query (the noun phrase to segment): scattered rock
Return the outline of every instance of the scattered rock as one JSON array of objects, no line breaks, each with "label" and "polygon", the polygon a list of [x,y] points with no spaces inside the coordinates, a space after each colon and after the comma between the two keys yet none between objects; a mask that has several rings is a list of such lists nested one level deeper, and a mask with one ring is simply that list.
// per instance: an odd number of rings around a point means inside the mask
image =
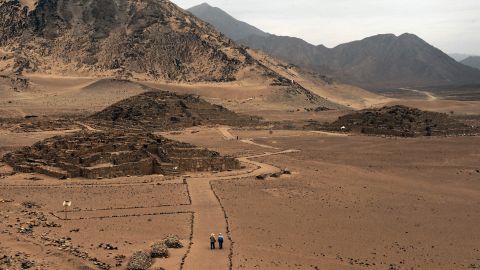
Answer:
[{"label": "scattered rock", "polygon": [[34,208],[40,208],[40,206],[34,202],[30,201],[26,201],[22,203],[22,207],[23,205],[24,207],[29,209]]},{"label": "scattered rock", "polygon": [[151,256],[147,253],[143,251],[138,251],[133,254],[130,259],[127,266],[127,270],[145,270],[151,267],[153,263]]},{"label": "scattered rock", "polygon": [[263,174],[261,175],[257,175],[256,178],[258,180],[264,180],[268,178],[268,175],[267,174]]},{"label": "scattered rock", "polygon": [[167,245],[164,243],[156,243],[152,245],[151,250],[151,257],[154,258],[167,258],[169,257],[169,253]]},{"label": "scattered rock", "polygon": [[39,181],[44,179],[34,176],[33,177],[25,178],[25,180],[35,181]]},{"label": "scattered rock", "polygon": [[179,239],[179,237],[175,235],[168,235],[163,241],[165,245],[169,248],[182,248],[183,246],[183,245]]},{"label": "scattered rock", "polygon": [[270,175],[270,177],[277,178],[281,177],[282,173],[280,172],[276,172],[278,173],[274,173]]},{"label": "scattered rock", "polygon": [[107,244],[102,243],[97,247],[102,248],[106,250],[118,250],[118,247],[114,247],[113,245],[107,243]]},{"label": "scattered rock", "polygon": [[27,260],[25,260],[21,262],[21,269],[29,269],[33,267],[34,266],[34,262]]},{"label": "scattered rock", "polygon": [[116,267],[118,267],[122,266],[123,263],[126,257],[123,255],[116,255],[114,258],[116,262]]}]

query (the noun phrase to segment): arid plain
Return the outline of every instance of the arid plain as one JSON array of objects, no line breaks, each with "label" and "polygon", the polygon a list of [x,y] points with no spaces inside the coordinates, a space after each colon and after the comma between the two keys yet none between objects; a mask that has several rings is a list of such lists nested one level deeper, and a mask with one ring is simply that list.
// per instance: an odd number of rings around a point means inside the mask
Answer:
[{"label": "arid plain", "polygon": [[[171,139],[189,143],[240,158],[242,169],[220,172],[190,173],[177,176],[133,176],[110,179],[75,179],[60,180],[36,173],[13,173],[9,165],[1,164],[0,197],[2,219],[0,223],[0,250],[13,269],[30,261],[36,269],[66,269],[125,268],[129,258],[135,251],[147,249],[154,243],[173,233],[180,238],[184,247],[170,250],[170,258],[154,260],[154,266],[169,269],[340,269],[474,269],[480,267],[480,212],[480,165],[480,139],[475,136],[402,138],[293,129],[271,128],[272,123],[298,124],[309,120],[332,121],[349,110],[317,112],[283,110],[276,107],[271,113],[259,112],[269,124],[252,127],[234,127],[211,125],[157,133]],[[49,87],[52,92],[37,91],[37,98],[5,97],[2,109],[18,117],[39,113],[50,119],[73,117],[65,126],[32,128],[19,124],[4,124],[0,134],[1,154],[31,145],[43,139],[95,128],[75,119],[79,115],[88,115],[122,99],[145,91],[136,83],[112,80],[87,83],[77,79],[71,88]],[[212,232],[227,234],[226,249],[212,252],[209,248],[208,237]],[[207,99],[234,109],[231,104],[244,102],[244,96],[215,98],[202,93]],[[475,119],[475,101],[465,102],[447,101],[461,113],[462,108]],[[420,98],[414,102],[428,108],[436,107],[435,101]],[[274,174],[283,169],[292,173],[259,180],[256,176]],[[66,199],[74,203],[65,218],[62,203]],[[169,89],[184,93],[195,87],[177,87]],[[81,95],[93,86],[95,95]],[[102,89],[117,89],[107,94]]]}]

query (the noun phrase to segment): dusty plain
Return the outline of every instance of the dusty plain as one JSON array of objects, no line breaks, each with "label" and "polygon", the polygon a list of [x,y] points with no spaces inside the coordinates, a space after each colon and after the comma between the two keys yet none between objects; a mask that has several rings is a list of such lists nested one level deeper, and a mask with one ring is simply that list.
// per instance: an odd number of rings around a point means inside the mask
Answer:
[{"label": "dusty plain", "polygon": [[[31,263],[31,269],[126,269],[128,258],[136,251],[149,249],[150,245],[170,234],[178,235],[184,247],[180,249],[170,249],[171,256],[166,259],[156,259],[152,268],[181,269],[480,269],[480,137],[465,137],[397,138],[320,132],[278,128],[283,123],[302,125],[306,120],[333,121],[339,116],[348,113],[348,109],[322,112],[313,112],[288,106],[283,107],[262,97],[255,87],[245,86],[245,91],[234,92],[237,86],[143,84],[86,78],[56,78],[30,77],[34,84],[31,93],[3,92],[0,109],[4,117],[24,117],[30,115],[71,118],[71,124],[54,130],[27,130],[7,124],[2,126],[0,132],[0,155],[53,136],[67,134],[89,128],[78,117],[96,112],[122,99],[145,91],[145,85],[182,93],[196,93],[210,101],[240,112],[261,116],[272,123],[262,127],[238,128],[219,126],[201,126],[173,132],[156,132],[169,138],[193,144],[238,157],[243,166],[240,170],[170,176],[159,175],[96,180],[76,179],[59,180],[38,174],[14,173],[6,164],[0,164],[0,269],[18,269]],[[419,98],[404,100],[387,99],[386,103],[406,104],[443,112],[454,110],[456,115],[467,117],[478,124],[479,101],[432,100]],[[227,239],[224,250],[210,251],[208,237],[212,233],[225,233]],[[286,168],[293,173],[259,180],[255,177],[263,174],[270,175]],[[66,214],[61,203],[67,199],[73,202]]]}]

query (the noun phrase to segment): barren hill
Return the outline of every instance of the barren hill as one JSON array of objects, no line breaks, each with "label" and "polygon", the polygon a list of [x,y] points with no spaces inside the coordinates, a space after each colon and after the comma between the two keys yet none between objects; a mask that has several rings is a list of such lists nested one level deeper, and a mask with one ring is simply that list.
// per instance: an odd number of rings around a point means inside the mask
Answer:
[{"label": "barren hill", "polygon": [[3,1],[0,5],[0,44],[5,52],[11,52],[4,60],[11,59],[13,69],[17,72],[32,71],[59,73],[117,74],[128,77],[136,74],[158,79],[192,81],[226,81],[235,80],[237,72],[244,67],[254,65],[253,60],[245,51],[238,47],[229,39],[216,31],[210,26],[168,1],[144,0],[140,1],[122,0],[85,1],[81,0],[39,0],[35,5],[27,6],[24,0]]}]

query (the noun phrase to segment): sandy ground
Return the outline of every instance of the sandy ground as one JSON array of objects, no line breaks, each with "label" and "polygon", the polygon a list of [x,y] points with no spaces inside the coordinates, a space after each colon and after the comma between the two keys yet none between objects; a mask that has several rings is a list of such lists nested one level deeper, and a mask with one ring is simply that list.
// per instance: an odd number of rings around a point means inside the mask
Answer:
[{"label": "sandy ground", "polygon": [[480,221],[480,191],[479,138],[446,138],[399,140],[373,137],[352,136],[344,137],[319,134],[292,134],[288,136],[269,136],[265,133],[239,132],[239,136],[259,137],[258,143],[284,148],[293,145],[302,151],[295,154],[277,156],[259,159],[279,167],[287,167],[295,173],[291,177],[261,181],[250,179],[239,181],[214,182],[214,187],[227,211],[235,244],[233,269],[472,269],[480,264],[480,231],[477,226]]},{"label": "sandy ground", "polygon": [[[0,163],[0,268],[19,269],[22,261],[34,261],[34,269],[98,269],[102,262],[112,265],[113,269],[125,269],[128,258],[135,251],[148,249],[151,244],[169,234],[177,234],[184,245],[183,249],[171,250],[171,258],[155,260],[155,266],[170,269],[464,269],[480,269],[480,149],[479,137],[426,138],[404,139],[342,135],[319,132],[283,130],[244,130],[227,127],[213,126],[192,128],[176,132],[158,132],[166,137],[195,144],[240,158],[244,169],[229,172],[190,174],[179,177],[150,176],[95,180],[71,179],[64,181],[34,174],[10,174],[11,168]],[[0,93],[0,113],[4,116],[90,114],[124,98],[146,91],[143,86],[135,83],[87,78],[59,78],[31,76],[34,87],[26,92]],[[184,93],[198,94],[213,102],[244,113],[262,115],[266,120],[283,121],[331,121],[347,111],[310,112],[273,102],[261,96],[271,94],[271,90],[246,83],[242,85],[187,85],[153,84],[148,86]],[[459,114],[480,114],[480,102],[431,100],[381,100],[390,104],[404,104],[431,110]],[[0,129],[0,155],[49,137],[74,131],[15,133]],[[209,250],[208,236],[213,232],[226,234],[225,250]],[[255,180],[257,175],[275,173],[287,167],[294,174],[263,180]],[[66,219],[62,206],[64,199],[74,201]],[[368,100],[376,97],[365,95],[354,106],[368,106]],[[334,94],[334,89],[325,88],[333,100],[342,96]],[[12,258],[12,266],[5,266],[3,255]],[[32,208],[25,207],[24,202],[34,202]],[[109,244],[115,249],[106,249],[102,244]]]},{"label": "sandy ground", "polygon": [[[148,249],[149,245],[170,233],[179,234],[186,248],[172,251],[172,258],[156,261],[156,265],[176,269],[228,269],[231,263],[233,269],[469,269],[480,264],[480,232],[478,228],[480,209],[479,137],[397,139],[361,136],[340,136],[336,134],[301,131],[257,131],[237,130],[226,127],[196,128],[162,135],[242,157],[243,170],[213,174],[206,173],[177,177],[150,176],[88,181],[80,179],[61,181],[40,175],[18,174],[0,179],[1,222],[0,227],[0,252],[13,257],[18,251],[42,269],[94,269],[93,262],[76,257],[63,247],[51,244],[48,239],[70,238],[69,243],[101,261],[115,266],[117,255],[129,256],[136,250]],[[212,233],[222,232],[229,237],[224,250],[210,251],[207,237]],[[35,226],[32,234],[18,232],[40,214],[61,227]],[[288,167],[294,174],[260,181],[255,179],[256,175],[275,172]],[[13,148],[34,142],[43,136],[33,133],[24,135],[28,140],[19,141]],[[60,202],[67,199],[74,204],[65,221]],[[26,209],[22,203],[28,201],[35,202],[39,208]],[[101,243],[108,243],[119,249],[109,250],[99,247]],[[8,167],[2,165],[0,172],[8,172]]]},{"label": "sandy ground", "polygon": [[[41,175],[20,173],[10,176],[11,169],[4,164],[0,164],[0,198],[2,221],[0,221],[0,251],[8,258],[16,258],[9,266],[18,269],[19,264],[26,261],[33,262],[36,269],[91,269],[100,263],[125,268],[126,259],[137,250],[148,250],[149,246],[169,234],[176,234],[181,238],[185,248],[171,251],[171,258],[156,261],[155,266],[171,269],[228,269],[232,262],[232,246],[225,213],[216,195],[211,188],[211,180],[227,180],[254,177],[259,174],[277,173],[280,168],[248,159],[291,153],[295,150],[247,155],[239,160],[243,163],[243,169],[235,171],[218,173],[199,173],[178,177],[149,176],[141,177],[126,177],[109,180],[94,180],[70,179],[61,181]],[[25,133],[26,139],[21,141],[9,141],[9,133],[0,134],[0,142],[10,142],[9,148],[13,149],[34,143],[38,138],[51,136],[55,134]],[[214,252],[209,249],[208,236],[212,233],[224,233],[228,238],[223,249]],[[228,142],[233,140],[229,129],[225,127],[205,129],[205,133],[214,132],[221,141],[228,137]],[[73,205],[66,213],[61,205],[64,200],[72,201]],[[12,241],[22,238],[17,245]],[[255,143],[249,142],[249,146],[256,147]],[[192,134],[190,130],[181,134]],[[247,143],[234,140],[241,145]],[[106,243],[113,249],[105,248]],[[34,249],[39,246],[48,248]],[[54,251],[57,256],[50,256]],[[229,151],[236,151],[235,147]],[[60,260],[64,256],[68,259]]]}]

